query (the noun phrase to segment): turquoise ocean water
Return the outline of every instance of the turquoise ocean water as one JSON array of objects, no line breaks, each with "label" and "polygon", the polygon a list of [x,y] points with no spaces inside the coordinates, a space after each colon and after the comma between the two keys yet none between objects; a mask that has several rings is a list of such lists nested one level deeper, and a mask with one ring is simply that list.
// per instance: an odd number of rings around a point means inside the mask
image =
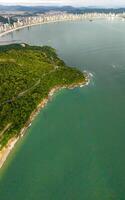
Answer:
[{"label": "turquoise ocean water", "polygon": [[0,172],[0,200],[125,200],[125,23],[120,21],[97,20],[92,22],[85,21],[69,22],[63,22],[36,26],[20,30],[0,38],[0,41],[7,41],[16,40],[34,45],[49,45],[57,49],[59,55],[68,65],[77,67],[82,71],[86,70],[91,76],[91,80],[89,85],[82,88],[78,88],[73,90],[63,90],[54,95],[53,99],[39,114],[32,124],[25,137],[18,143]]}]

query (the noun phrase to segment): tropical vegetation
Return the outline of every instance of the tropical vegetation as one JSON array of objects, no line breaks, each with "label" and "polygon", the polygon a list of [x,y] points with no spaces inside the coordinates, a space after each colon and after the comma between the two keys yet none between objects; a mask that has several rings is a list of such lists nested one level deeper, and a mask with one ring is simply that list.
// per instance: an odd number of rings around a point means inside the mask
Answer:
[{"label": "tropical vegetation", "polygon": [[29,118],[32,112],[42,100],[42,99],[47,97],[49,92],[53,87],[58,86],[67,86],[79,83],[85,81],[85,77],[83,73],[78,70],[79,69],[68,67],[57,55],[55,49],[47,46],[40,47],[34,46],[30,46],[26,44],[10,44],[12,45],[0,46],[0,149],[8,142],[8,140],[14,136],[18,136],[22,127],[23,127]]}]

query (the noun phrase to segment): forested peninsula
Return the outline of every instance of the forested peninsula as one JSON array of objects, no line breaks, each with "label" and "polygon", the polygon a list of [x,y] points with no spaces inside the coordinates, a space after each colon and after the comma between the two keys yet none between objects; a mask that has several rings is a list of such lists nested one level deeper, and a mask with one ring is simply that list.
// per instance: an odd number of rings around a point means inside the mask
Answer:
[{"label": "forested peninsula", "polygon": [[0,46],[0,150],[7,145],[8,141],[14,137],[20,137],[23,131],[28,127],[34,116],[37,111],[45,105],[50,96],[56,91],[61,88],[72,88],[86,83],[87,79],[85,75],[77,69],[72,67],[67,66],[56,54],[56,50],[50,47],[46,46],[39,47],[37,46],[32,46],[25,44],[12,44],[10,45]]}]

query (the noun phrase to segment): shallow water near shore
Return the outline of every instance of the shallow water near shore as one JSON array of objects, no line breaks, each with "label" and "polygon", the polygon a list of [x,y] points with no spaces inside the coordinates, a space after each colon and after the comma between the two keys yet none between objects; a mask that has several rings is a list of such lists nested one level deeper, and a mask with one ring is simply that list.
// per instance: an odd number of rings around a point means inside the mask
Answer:
[{"label": "shallow water near shore", "polygon": [[125,158],[124,154],[125,150],[125,60],[125,23],[120,21],[97,20],[92,22],[85,21],[71,22],[63,22],[36,26],[17,31],[0,38],[0,41],[6,41],[17,40],[34,45],[50,45],[57,49],[58,54],[67,64],[77,67],[83,71],[85,70],[90,73],[91,77],[90,85],[72,90],[66,89],[59,91],[39,114],[30,127],[26,135],[16,146],[0,173],[0,200],[42,200],[84,200],[125,200]]}]

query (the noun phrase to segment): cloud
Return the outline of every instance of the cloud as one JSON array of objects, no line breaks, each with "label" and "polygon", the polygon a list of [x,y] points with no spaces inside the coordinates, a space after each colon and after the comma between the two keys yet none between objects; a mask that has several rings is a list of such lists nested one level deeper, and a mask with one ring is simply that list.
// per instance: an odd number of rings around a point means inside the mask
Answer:
[{"label": "cloud", "polygon": [[65,5],[82,6],[125,6],[125,0],[0,0],[0,4],[9,4],[26,5]]}]

